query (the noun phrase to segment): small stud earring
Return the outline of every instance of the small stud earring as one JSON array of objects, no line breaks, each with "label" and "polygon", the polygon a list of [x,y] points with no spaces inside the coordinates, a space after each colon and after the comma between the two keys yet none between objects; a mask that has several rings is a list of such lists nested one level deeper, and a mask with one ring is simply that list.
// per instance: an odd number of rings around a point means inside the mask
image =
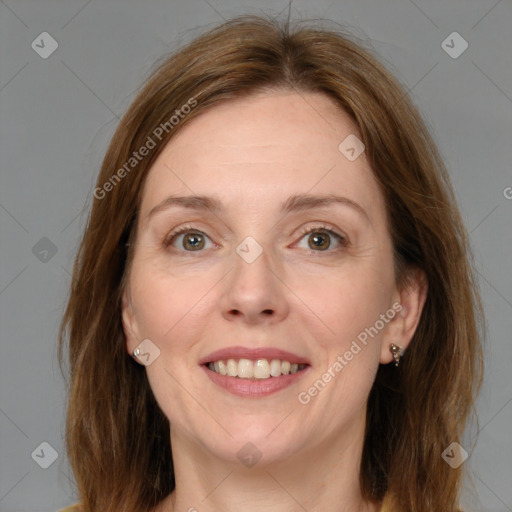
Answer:
[{"label": "small stud earring", "polygon": [[403,352],[402,348],[394,344],[390,344],[390,351],[392,354],[395,361],[395,366],[399,366],[400,359],[403,354]]}]

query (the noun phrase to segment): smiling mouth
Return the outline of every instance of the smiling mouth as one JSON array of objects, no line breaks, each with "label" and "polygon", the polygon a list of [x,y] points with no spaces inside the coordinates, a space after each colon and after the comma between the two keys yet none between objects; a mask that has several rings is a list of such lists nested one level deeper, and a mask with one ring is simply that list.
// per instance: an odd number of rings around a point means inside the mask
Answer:
[{"label": "smiling mouth", "polygon": [[283,375],[295,374],[303,370],[310,365],[306,364],[291,363],[287,360],[275,359],[265,359],[261,358],[254,360],[240,358],[242,359],[227,359],[214,361],[204,364],[208,369],[220,375],[250,380],[262,380],[279,377]]}]

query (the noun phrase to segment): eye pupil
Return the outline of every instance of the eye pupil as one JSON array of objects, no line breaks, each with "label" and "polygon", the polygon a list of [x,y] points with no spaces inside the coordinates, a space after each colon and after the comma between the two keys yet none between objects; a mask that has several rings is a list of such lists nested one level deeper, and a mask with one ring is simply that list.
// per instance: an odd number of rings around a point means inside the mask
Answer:
[{"label": "eye pupil", "polygon": [[[314,241],[312,246],[310,242],[310,247],[324,250],[328,249],[330,245],[330,241],[327,235],[319,233],[315,233],[310,236],[310,241]],[[326,241],[326,246],[325,244]]]},{"label": "eye pupil", "polygon": [[184,237],[184,240],[183,244],[184,248],[193,250],[202,249],[204,245],[204,238],[199,234],[188,234],[188,235]]}]

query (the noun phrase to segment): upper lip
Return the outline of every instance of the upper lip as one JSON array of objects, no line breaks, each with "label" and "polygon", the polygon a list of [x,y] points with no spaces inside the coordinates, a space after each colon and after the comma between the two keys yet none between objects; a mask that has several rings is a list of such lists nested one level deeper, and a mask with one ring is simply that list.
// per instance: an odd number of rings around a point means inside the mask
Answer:
[{"label": "upper lip", "polygon": [[199,364],[204,364],[221,360],[234,359],[247,359],[251,360],[264,359],[270,360],[274,359],[285,360],[291,363],[304,364],[310,364],[307,359],[291,352],[285,350],[269,347],[248,348],[241,346],[235,346],[217,350],[200,359]]}]

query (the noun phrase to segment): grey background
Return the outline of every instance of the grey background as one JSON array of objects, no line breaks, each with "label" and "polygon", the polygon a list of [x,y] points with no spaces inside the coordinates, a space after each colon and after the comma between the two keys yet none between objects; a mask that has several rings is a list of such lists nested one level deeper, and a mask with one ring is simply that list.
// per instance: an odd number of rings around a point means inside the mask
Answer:
[{"label": "grey background", "polygon": [[[94,183],[107,144],[121,116],[157,59],[222,20],[246,12],[287,13],[287,1],[190,0],[186,2],[118,0],[27,1],[0,0],[0,94],[1,166],[0,211],[1,241],[0,292],[1,320],[0,383],[0,511],[54,511],[74,502],[72,482],[63,447],[65,388],[56,360],[56,332],[66,301],[72,263],[91,202]],[[292,5],[292,18],[325,18],[352,28],[352,33],[368,42],[408,89],[428,123],[448,165],[472,243],[488,321],[485,383],[478,404],[480,422],[478,443],[465,464],[476,486],[463,494],[466,511],[512,511],[512,439],[511,333],[512,303],[512,275],[509,264],[512,241],[512,172],[512,3],[508,0],[397,0],[295,1]],[[30,45],[45,30],[59,43],[56,52],[44,60]],[[59,457],[47,470],[40,467],[30,455],[44,441],[55,449]],[[470,44],[467,50],[455,60],[440,45],[455,30]],[[467,433],[466,448],[476,433],[476,425]],[[39,461],[49,457],[48,449],[40,456]]]}]

